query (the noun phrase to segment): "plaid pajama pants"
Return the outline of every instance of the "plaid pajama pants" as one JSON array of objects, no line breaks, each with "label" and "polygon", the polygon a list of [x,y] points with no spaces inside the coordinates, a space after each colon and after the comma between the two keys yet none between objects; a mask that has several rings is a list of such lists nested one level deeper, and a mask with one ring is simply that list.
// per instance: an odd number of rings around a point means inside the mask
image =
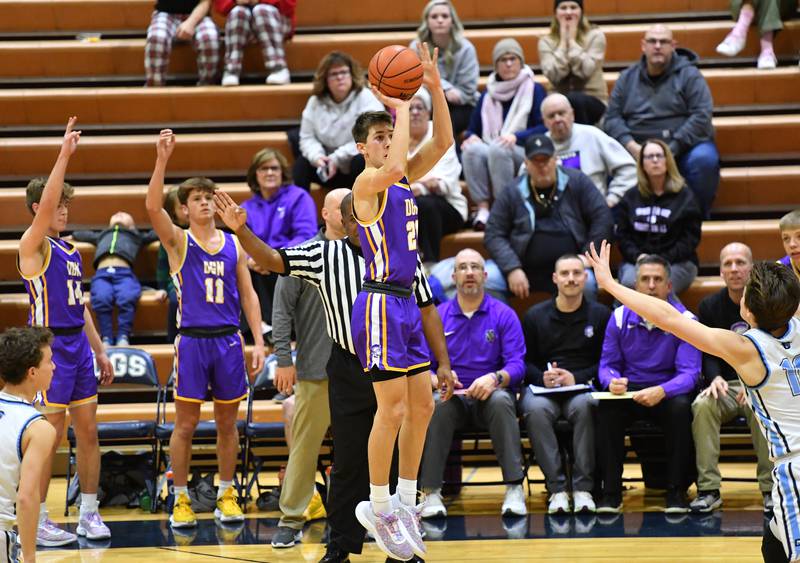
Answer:
[{"label": "plaid pajama pants", "polygon": [[[176,36],[178,26],[187,18],[189,14],[172,14],[157,11],[152,14],[151,22],[148,28],[145,50],[145,66],[147,86],[160,86],[164,84],[173,42]],[[208,85],[216,82],[219,64],[219,33],[212,19],[206,15],[196,27],[192,42],[197,55],[198,85]]]},{"label": "plaid pajama pants", "polygon": [[290,21],[279,12],[274,6],[266,4],[258,4],[252,7],[240,5],[235,6],[228,15],[225,28],[226,53],[225,58],[225,72],[239,76],[241,72],[245,45],[252,39],[257,39],[262,49],[265,67],[268,72],[276,71],[286,67],[284,44],[284,39],[290,30]]}]

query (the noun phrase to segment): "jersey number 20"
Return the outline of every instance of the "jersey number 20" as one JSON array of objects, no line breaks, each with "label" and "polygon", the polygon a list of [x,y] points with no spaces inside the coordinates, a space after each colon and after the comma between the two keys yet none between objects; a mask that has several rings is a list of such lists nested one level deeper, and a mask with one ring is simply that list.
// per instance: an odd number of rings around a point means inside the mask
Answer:
[{"label": "jersey number 20", "polygon": [[224,280],[221,278],[205,278],[206,299],[207,303],[224,304]]},{"label": "jersey number 20", "polygon": [[417,242],[418,220],[408,220],[406,226],[408,242],[408,251],[414,251],[418,249]]},{"label": "jersey number 20", "polygon": [[780,366],[785,372],[791,389],[792,395],[796,396],[800,395],[800,355],[794,357],[791,361],[787,358],[785,358],[781,361]]}]

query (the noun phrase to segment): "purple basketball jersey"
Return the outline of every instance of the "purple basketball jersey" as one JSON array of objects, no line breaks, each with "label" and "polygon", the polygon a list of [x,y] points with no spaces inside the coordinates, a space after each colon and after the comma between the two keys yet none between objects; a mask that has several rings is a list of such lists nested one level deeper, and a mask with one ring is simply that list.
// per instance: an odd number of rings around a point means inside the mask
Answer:
[{"label": "purple basketball jersey", "polygon": [[29,297],[30,307],[28,322],[29,326],[38,326],[56,328],[76,328],[84,325],[84,304],[81,284],[83,278],[81,257],[75,246],[63,240],[47,237],[46,241],[48,245],[43,268],[38,275],[31,277],[22,276]]},{"label": "purple basketball jersey", "polygon": [[238,247],[235,237],[227,233],[219,232],[222,242],[219,248],[212,251],[204,248],[192,235],[189,230],[185,230],[185,255],[180,269],[172,274],[179,301],[177,316],[177,327],[182,328],[212,328],[239,325],[240,306],[237,275]]},{"label": "purple basketball jersey", "polygon": [[376,218],[369,223],[365,223],[357,219],[360,239],[366,267],[364,280],[386,283],[410,288],[414,280],[418,257],[417,244],[418,220],[418,209],[412,192],[405,177],[399,182],[391,185],[384,193],[380,210]]}]

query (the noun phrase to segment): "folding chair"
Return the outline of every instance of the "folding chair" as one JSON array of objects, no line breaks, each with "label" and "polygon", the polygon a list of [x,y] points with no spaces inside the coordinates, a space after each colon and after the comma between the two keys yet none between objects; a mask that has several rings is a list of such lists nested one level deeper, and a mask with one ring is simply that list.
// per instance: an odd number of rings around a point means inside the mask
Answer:
[{"label": "folding chair", "polygon": [[[111,447],[145,445],[151,449],[151,464],[150,495],[153,500],[158,467],[155,428],[161,416],[161,396],[163,391],[153,359],[148,352],[137,348],[110,348],[108,354],[114,369],[115,375],[113,383],[107,387],[100,387],[98,395],[98,414],[107,415],[112,421],[97,423],[98,440],[101,447]],[[68,515],[69,497],[69,485],[76,462],[75,454],[76,436],[71,424],[67,430],[68,447],[67,480],[67,489],[65,501],[65,516]],[[142,397],[151,397],[144,405],[153,411],[151,416],[134,419],[126,418],[143,406]],[[130,398],[135,398],[137,402],[131,402]]]}]

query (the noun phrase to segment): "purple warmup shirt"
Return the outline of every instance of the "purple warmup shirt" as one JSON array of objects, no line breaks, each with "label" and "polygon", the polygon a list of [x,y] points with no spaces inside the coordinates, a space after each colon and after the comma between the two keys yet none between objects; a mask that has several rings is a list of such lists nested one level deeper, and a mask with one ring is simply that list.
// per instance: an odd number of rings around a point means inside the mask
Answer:
[{"label": "purple warmup shirt", "polygon": [[247,211],[247,224],[254,234],[270,246],[276,249],[297,245],[314,237],[317,232],[317,213],[315,204],[308,192],[295,185],[286,185],[280,187],[273,197],[266,199],[258,192],[240,205]]},{"label": "purple warmup shirt", "polygon": [[525,370],[524,360],[526,348],[520,321],[513,309],[487,294],[478,309],[469,318],[462,312],[457,298],[437,306],[443,325],[452,370],[456,373],[460,382],[467,388],[477,378],[494,371],[505,370],[510,376],[510,389],[517,389],[524,376]]},{"label": "purple warmup shirt", "polygon": [[81,257],[75,246],[63,240],[47,237],[48,251],[42,271],[36,276],[30,277],[22,276],[29,296],[30,306],[28,325],[56,328],[75,328],[84,326],[84,305],[81,285],[83,276]]},{"label": "purple warmup shirt", "polygon": [[364,281],[375,281],[410,288],[415,278],[418,255],[417,249],[418,209],[413,195],[405,177],[399,182],[391,185],[384,193],[380,210],[376,218],[369,223],[365,223],[357,219],[361,245],[366,265]]},{"label": "purple warmup shirt", "polygon": [[192,235],[189,230],[184,230],[186,238],[185,255],[181,268],[172,274],[179,301],[177,316],[177,327],[182,328],[215,328],[231,326],[239,327],[240,302],[238,292],[237,263],[239,254],[237,241],[233,235],[218,230],[222,243],[219,248],[212,250],[205,249]]},{"label": "purple warmup shirt", "polygon": [[[664,389],[667,398],[691,392],[697,386],[701,372],[701,353],[693,346],[671,334],[653,326],[649,329],[644,320],[630,309],[620,305],[608,320],[598,372],[598,376],[603,389],[607,389],[612,378],[624,377],[628,378],[628,389],[632,391],[659,385]],[[679,302],[670,300],[671,304],[684,315],[696,320],[695,316]]]}]

